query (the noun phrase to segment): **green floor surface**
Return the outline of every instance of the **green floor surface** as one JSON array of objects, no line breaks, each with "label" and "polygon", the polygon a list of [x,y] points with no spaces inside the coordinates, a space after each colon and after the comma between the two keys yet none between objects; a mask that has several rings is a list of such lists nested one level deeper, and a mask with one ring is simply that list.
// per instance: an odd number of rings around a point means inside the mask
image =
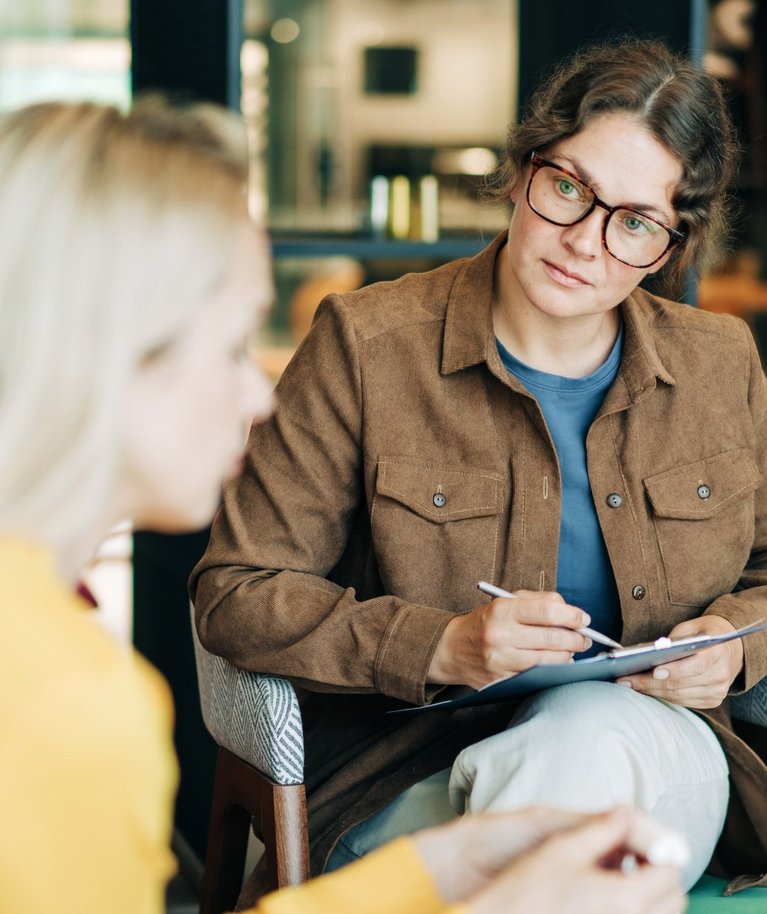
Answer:
[{"label": "green floor surface", "polygon": [[690,893],[690,903],[686,914],[767,914],[767,888],[757,888],[749,889],[727,897],[722,897],[721,893],[726,885],[726,881],[708,876],[703,876]]}]

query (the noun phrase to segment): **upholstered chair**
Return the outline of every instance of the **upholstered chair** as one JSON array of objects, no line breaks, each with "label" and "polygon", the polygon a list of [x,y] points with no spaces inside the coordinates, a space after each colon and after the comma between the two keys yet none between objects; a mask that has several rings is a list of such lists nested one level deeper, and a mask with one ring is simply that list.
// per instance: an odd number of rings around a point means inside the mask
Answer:
[{"label": "upholstered chair", "polygon": [[287,679],[242,670],[203,649],[192,623],[202,714],[206,726],[219,748],[199,914],[220,914],[233,909],[241,887],[251,821],[264,844],[271,889],[305,882],[309,874],[304,773],[304,749],[301,716],[295,692]]}]

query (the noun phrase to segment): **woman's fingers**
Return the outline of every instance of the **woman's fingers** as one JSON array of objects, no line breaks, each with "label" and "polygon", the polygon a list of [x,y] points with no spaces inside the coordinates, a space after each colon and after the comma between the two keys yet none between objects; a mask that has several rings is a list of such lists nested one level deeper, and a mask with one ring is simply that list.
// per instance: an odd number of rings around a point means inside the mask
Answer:
[{"label": "woman's fingers", "polygon": [[659,666],[650,671],[618,680],[619,684],[631,686],[636,691],[686,707],[701,709],[718,707],[727,695],[732,679],[728,656],[720,652],[719,646],[706,649],[694,657],[686,658]]},{"label": "woman's fingers", "polygon": [[572,629],[588,623],[589,616],[576,607],[568,605],[558,594],[523,592],[511,598],[497,598],[451,620],[445,628],[433,655],[427,678],[428,682],[444,684],[463,683],[478,688],[500,678],[506,677],[543,663],[565,663],[572,659],[572,654],[589,649],[591,641]]},{"label": "woman's fingers", "polygon": [[[645,694],[666,700],[684,707],[702,709],[718,707],[727,696],[732,683],[743,666],[743,647],[739,638],[733,640],[707,648],[690,657],[680,659],[657,667],[651,672],[622,678],[618,682]],[[736,630],[731,622],[714,614],[708,614],[677,624],[669,634],[672,640],[698,634],[728,634]]]},{"label": "woman's fingers", "polygon": [[682,833],[658,822],[650,817],[646,812],[634,808],[626,846],[630,851],[656,865],[671,865],[679,867],[685,867],[690,859],[691,853],[688,841]]},{"label": "woman's fingers", "polygon": [[619,808],[608,813],[593,816],[563,833],[555,835],[520,858],[469,901],[467,907],[476,914],[556,914],[592,914],[596,911],[620,911],[626,914],[681,914],[685,906],[685,900],[679,886],[678,868],[670,866],[641,865],[628,876],[619,869],[605,869],[601,862],[627,845],[633,819],[631,809]]},{"label": "woman's fingers", "polygon": [[652,697],[659,698],[684,707],[702,709],[718,707],[727,695],[727,688],[706,683],[693,683],[683,684],[675,680],[655,679],[652,675],[642,674],[618,680],[618,684],[628,686],[641,693]]},{"label": "woman's fingers", "polygon": [[502,602],[520,623],[529,625],[552,626],[559,626],[574,629],[590,624],[590,616],[579,608],[565,602],[559,593],[545,592],[518,591],[512,600],[500,598],[493,602]]},{"label": "woman's fingers", "polygon": [[487,630],[489,639],[524,650],[581,652],[591,647],[591,641],[575,630],[589,623],[590,617],[577,607],[565,603],[559,595],[554,593],[539,593],[521,592],[514,598],[496,598],[487,607]]},{"label": "woman's fingers", "polygon": [[605,857],[616,848],[625,845],[628,840],[632,823],[632,810],[624,806],[613,809],[606,813],[594,815],[575,827],[559,835],[554,836],[547,844],[552,855],[572,864],[593,864]]}]

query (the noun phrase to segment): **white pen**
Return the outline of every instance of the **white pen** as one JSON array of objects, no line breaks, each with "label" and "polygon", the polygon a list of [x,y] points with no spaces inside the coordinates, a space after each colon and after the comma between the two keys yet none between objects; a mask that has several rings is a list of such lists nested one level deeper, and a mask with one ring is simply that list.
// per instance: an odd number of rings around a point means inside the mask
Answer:
[{"label": "white pen", "polygon": [[[588,627],[581,627],[575,630],[581,634],[589,638],[593,641],[615,649],[622,649],[622,645],[616,641]],[[477,585],[481,591],[493,597],[508,598],[515,598],[514,594],[487,582],[483,581],[479,581]]]}]

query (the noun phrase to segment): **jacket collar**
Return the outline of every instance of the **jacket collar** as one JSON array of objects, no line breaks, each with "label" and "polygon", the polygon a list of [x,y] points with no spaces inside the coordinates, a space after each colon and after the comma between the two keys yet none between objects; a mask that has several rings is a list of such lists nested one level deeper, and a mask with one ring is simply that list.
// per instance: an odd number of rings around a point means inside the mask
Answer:
[{"label": "jacket collar", "polygon": [[656,379],[672,386],[676,383],[674,377],[666,368],[657,349],[657,337],[658,331],[653,328],[659,314],[658,299],[643,289],[637,289],[625,299],[621,306],[625,330],[624,346],[621,370],[632,400],[638,399],[642,391],[655,386]]},{"label": "jacket collar", "polygon": [[495,285],[495,264],[497,255],[506,240],[507,232],[503,231],[483,251],[466,261],[452,286],[448,300],[444,331],[441,371],[444,375],[487,361],[495,361],[492,357],[496,350],[492,321],[492,309]]},{"label": "jacket collar", "polygon": [[[500,365],[492,322],[492,307],[495,285],[495,264],[497,256],[507,237],[505,230],[477,255],[467,260],[457,276],[448,298],[444,331],[441,370],[443,374],[449,374],[485,362],[496,373]],[[665,367],[657,350],[653,327],[657,314],[657,300],[644,290],[636,289],[621,305],[625,334],[621,371],[631,400],[635,401],[646,391],[655,386],[656,379],[674,386],[675,380]]]}]

